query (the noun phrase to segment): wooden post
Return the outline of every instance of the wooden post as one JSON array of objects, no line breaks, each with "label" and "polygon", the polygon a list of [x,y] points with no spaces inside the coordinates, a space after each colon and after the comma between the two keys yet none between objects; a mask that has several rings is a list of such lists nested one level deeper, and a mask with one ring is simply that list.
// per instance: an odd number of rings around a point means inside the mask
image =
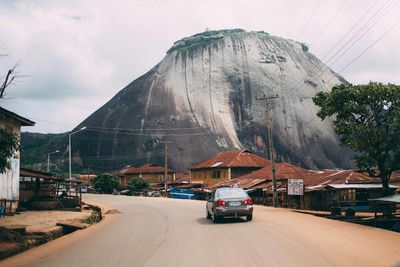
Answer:
[{"label": "wooden post", "polygon": [[275,159],[273,143],[273,137],[272,133],[273,129],[273,119],[272,104],[272,100],[278,98],[277,94],[273,96],[264,96],[260,98],[256,98],[256,100],[258,100],[265,101],[266,109],[266,114],[268,119],[267,122],[268,133],[269,145],[269,150],[270,158],[272,166],[272,185],[273,205],[274,207],[278,207],[278,200],[276,179],[275,164]]}]

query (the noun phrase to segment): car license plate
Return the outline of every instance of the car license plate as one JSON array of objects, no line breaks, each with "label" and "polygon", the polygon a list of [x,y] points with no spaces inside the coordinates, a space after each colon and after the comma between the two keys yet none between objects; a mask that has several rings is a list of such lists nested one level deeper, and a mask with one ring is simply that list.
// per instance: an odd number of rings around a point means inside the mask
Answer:
[{"label": "car license plate", "polygon": [[241,204],[241,202],[239,201],[231,201],[233,202],[229,202],[229,206],[234,206],[234,207],[242,205]]}]

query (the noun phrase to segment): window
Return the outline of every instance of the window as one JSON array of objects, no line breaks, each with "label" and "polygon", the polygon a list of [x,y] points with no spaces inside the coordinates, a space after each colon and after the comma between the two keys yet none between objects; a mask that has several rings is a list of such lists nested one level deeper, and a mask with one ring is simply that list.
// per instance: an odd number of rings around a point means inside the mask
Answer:
[{"label": "window", "polygon": [[211,177],[216,178],[220,178],[220,170],[213,170],[213,176]]},{"label": "window", "polygon": [[163,182],[164,178],[163,180],[163,175],[159,175],[159,181],[162,182]]},{"label": "window", "polygon": [[217,198],[235,198],[248,197],[248,194],[241,188],[220,188],[216,190],[217,196]]},{"label": "window", "polygon": [[171,175],[167,175],[167,181],[171,181]]}]

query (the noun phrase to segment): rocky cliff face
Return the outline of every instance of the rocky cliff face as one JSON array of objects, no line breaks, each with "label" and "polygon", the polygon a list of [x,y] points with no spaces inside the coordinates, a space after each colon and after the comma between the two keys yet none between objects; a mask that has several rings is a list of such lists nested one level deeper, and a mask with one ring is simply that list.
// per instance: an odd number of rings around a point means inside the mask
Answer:
[{"label": "rocky cliff face", "polygon": [[118,168],[126,164],[141,164],[146,162],[163,163],[163,147],[162,140],[170,140],[168,157],[171,167],[182,170],[221,151],[246,148],[264,156],[268,153],[268,132],[266,126],[266,110],[264,101],[257,101],[256,97],[279,95],[273,102],[273,134],[278,160],[295,162],[310,168],[349,167],[349,152],[341,147],[330,120],[322,122],[316,115],[317,109],[310,98],[318,91],[328,91],[334,85],[345,81],[309,52],[306,46],[297,42],[270,35],[264,32],[248,32],[241,30],[208,31],[175,42],[161,62],[143,76],[133,81],[102,107],[90,116],[77,127],[89,126],[89,130],[80,133],[75,142],[80,142],[73,150],[88,168]]}]

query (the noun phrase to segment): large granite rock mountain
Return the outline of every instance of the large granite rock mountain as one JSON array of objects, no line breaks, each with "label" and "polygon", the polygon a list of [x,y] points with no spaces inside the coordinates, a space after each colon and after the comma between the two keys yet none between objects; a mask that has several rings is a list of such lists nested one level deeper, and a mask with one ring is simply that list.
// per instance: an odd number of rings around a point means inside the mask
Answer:
[{"label": "large granite rock mountain", "polygon": [[171,167],[182,170],[219,152],[236,149],[247,149],[264,156],[268,155],[268,135],[265,102],[256,100],[256,97],[279,95],[273,102],[273,135],[278,161],[289,161],[310,168],[350,167],[350,152],[339,145],[339,140],[335,134],[330,119],[323,122],[316,116],[317,108],[310,99],[318,91],[328,91],[336,84],[346,82],[343,78],[332,71],[309,51],[306,45],[262,32],[248,32],[238,29],[233,30],[208,31],[177,41],[168,51],[164,59],[148,72],[128,85],[109,101],[80,124],[77,128],[88,126],[88,130],[80,132],[74,143],[73,154],[79,158],[84,166],[93,169],[117,169],[126,164],[138,165],[148,162],[163,164],[163,140],[168,140],[168,159]]}]

